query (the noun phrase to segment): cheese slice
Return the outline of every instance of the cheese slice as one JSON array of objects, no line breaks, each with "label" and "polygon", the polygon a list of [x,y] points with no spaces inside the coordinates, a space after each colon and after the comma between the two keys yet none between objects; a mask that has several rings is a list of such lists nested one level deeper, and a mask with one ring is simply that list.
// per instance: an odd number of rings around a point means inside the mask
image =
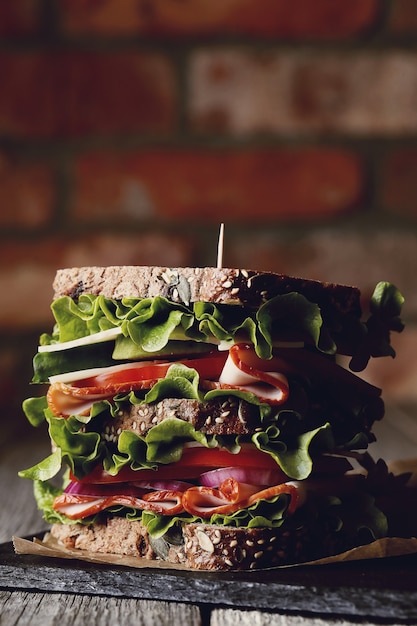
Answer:
[{"label": "cheese slice", "polygon": [[114,340],[123,333],[121,327],[116,327],[65,342],[41,346],[38,347],[38,352],[53,352],[89,345]]}]

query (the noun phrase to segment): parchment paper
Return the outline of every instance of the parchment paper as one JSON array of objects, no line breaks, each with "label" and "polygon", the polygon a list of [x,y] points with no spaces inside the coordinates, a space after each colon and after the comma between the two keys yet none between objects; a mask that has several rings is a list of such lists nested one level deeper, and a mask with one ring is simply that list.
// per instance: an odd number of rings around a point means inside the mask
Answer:
[{"label": "parchment paper", "polygon": [[[150,568],[194,571],[192,569],[180,564],[173,564],[159,560],[150,560],[142,558],[107,554],[103,554],[76,549],[68,549],[58,543],[48,532],[42,540],[35,538],[31,541],[23,538],[13,537],[14,550],[18,554],[29,554],[50,557],[74,559],[90,562],[138,568]],[[352,549],[340,554],[314,561],[298,564],[282,566],[268,569],[280,569],[288,567],[298,567],[302,565],[323,565],[332,563],[392,557],[417,553],[417,538],[384,538],[367,545]],[[257,570],[247,570],[253,572]]]}]

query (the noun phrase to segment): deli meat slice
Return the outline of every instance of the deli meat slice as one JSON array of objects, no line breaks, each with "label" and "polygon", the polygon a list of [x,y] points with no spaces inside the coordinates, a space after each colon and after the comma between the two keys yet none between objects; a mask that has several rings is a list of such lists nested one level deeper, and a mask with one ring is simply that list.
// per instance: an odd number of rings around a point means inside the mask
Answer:
[{"label": "deli meat slice", "polygon": [[152,511],[162,515],[176,515],[185,511],[193,515],[203,518],[208,518],[214,514],[229,514],[252,505],[262,499],[267,500],[283,493],[290,495],[290,502],[288,508],[290,514],[294,512],[298,505],[299,495],[297,486],[292,483],[284,483],[259,490],[258,486],[241,483],[232,478],[228,478],[217,488],[202,486],[189,487],[185,492],[169,490],[149,491],[141,497],[121,494],[107,495],[78,494],[65,492],[55,499],[53,509],[73,520],[86,518],[114,506],[123,506],[135,509]]},{"label": "deli meat slice", "polygon": [[184,508],[188,513],[205,518],[207,518],[214,514],[229,514],[241,509],[247,508],[261,499],[269,499],[283,493],[289,494],[291,498],[288,509],[289,513],[294,512],[298,504],[298,491],[296,485],[289,483],[284,483],[264,489],[260,491],[258,486],[249,485],[238,483],[232,478],[228,478],[217,488],[201,486],[192,487],[184,492],[182,500]]},{"label": "deli meat slice", "polygon": [[175,515],[184,511],[182,503],[182,496],[181,492],[168,491],[156,491],[145,494],[142,498],[130,495],[116,495],[97,497],[98,496],[66,493],[62,494],[55,499],[53,506],[54,510],[64,514],[71,519],[82,519],[98,513],[113,506],[122,506],[135,509],[152,511],[159,514],[166,515]]}]

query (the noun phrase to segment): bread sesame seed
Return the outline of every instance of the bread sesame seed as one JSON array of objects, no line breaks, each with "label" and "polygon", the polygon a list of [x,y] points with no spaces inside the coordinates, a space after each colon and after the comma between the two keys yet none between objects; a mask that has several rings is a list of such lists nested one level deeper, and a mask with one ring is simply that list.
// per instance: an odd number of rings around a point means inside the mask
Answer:
[{"label": "bread sesame seed", "polygon": [[247,270],[246,269],[242,269],[241,272],[243,276],[247,279],[249,275]]},{"label": "bread sesame seed", "polygon": [[233,295],[237,295],[238,294],[240,290],[239,287],[235,287],[231,290],[231,294]]},{"label": "bread sesame seed", "polygon": [[212,417],[210,414],[206,419],[205,423],[207,424],[205,425],[210,425],[212,421]]},{"label": "bread sesame seed", "polygon": [[229,559],[227,557],[224,561],[224,563],[230,567],[234,566],[233,565],[232,561]]},{"label": "bread sesame seed", "polygon": [[174,288],[172,292],[172,296],[174,299],[178,299],[179,295],[178,289],[176,288]]},{"label": "bread sesame seed", "polygon": [[261,545],[265,543],[265,539],[260,538],[262,539],[257,540],[257,544]]},{"label": "bread sesame seed", "polygon": [[224,418],[229,416],[230,414],[230,410],[226,410],[221,413],[220,417]]},{"label": "bread sesame seed", "polygon": [[151,421],[154,425],[155,424],[159,421],[158,420],[157,416],[154,416]]},{"label": "bread sesame seed", "polygon": [[225,289],[230,289],[228,288],[232,287],[232,282],[230,280],[226,280],[223,284],[222,282],[222,287]]},{"label": "bread sesame seed", "polygon": [[254,542],[248,539],[247,541],[246,539],[246,544],[250,547],[254,546]]},{"label": "bread sesame seed", "polygon": [[251,569],[253,569],[257,567],[257,563],[254,561],[253,563],[252,561],[249,567]]},{"label": "bread sesame seed", "polygon": [[135,422],[133,422],[132,427],[133,430],[136,430],[137,426],[137,423]]},{"label": "bread sesame seed", "polygon": [[231,546],[229,547],[233,547],[237,546],[238,542],[236,540],[232,540],[229,545]]},{"label": "bread sesame seed", "polygon": [[119,427],[116,432],[117,435],[120,435],[122,431],[121,427],[120,429]]},{"label": "bread sesame seed", "polygon": [[140,424],[140,428],[141,432],[144,432],[146,430],[146,426],[147,426],[145,422],[141,422]]},{"label": "bread sesame seed", "polygon": [[255,553],[254,554],[254,558],[256,559],[260,559],[263,555],[263,551],[259,551]]},{"label": "bread sesame seed", "polygon": [[269,540],[271,543],[277,540],[277,537],[275,536],[271,536]]},{"label": "bread sesame seed", "polygon": [[215,418],[215,423],[220,424],[222,424],[224,420],[224,418],[220,416]]}]

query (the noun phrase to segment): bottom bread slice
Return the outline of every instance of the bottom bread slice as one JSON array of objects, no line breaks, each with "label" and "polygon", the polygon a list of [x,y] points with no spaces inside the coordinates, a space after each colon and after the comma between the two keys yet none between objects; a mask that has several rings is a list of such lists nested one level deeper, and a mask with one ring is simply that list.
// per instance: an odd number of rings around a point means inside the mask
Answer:
[{"label": "bottom bread slice", "polygon": [[319,542],[306,527],[289,529],[265,528],[239,528],[198,523],[188,523],[183,525],[180,533],[167,539],[163,537],[156,540],[150,537],[145,526],[139,521],[130,521],[122,517],[112,517],[103,522],[85,525],[77,523],[72,525],[54,524],[51,529],[51,534],[66,547],[95,552],[130,556],[149,559],[160,559],[173,563],[179,563],[194,569],[205,570],[246,570],[278,566],[306,561],[341,552],[346,546],[339,545],[330,534],[322,536]]}]

